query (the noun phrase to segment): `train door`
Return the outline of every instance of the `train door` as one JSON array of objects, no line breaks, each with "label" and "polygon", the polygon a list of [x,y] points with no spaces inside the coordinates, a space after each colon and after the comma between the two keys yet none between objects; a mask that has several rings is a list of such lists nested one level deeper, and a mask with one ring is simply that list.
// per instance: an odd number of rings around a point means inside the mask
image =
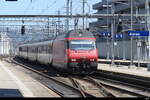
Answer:
[{"label": "train door", "polygon": [[27,60],[29,60],[29,47],[27,45]]},{"label": "train door", "polygon": [[38,46],[35,47],[36,51],[35,49],[36,59],[36,63],[38,60]]},{"label": "train door", "polygon": [[68,63],[68,52],[69,44],[68,40],[65,40],[64,43],[65,44],[64,47],[65,45],[64,50],[64,65],[67,69]]},{"label": "train door", "polygon": [[[62,62],[62,57],[63,57],[62,52],[63,48],[62,50],[63,46],[63,42],[62,44],[63,41],[59,40],[55,40],[53,44],[53,65],[57,67],[63,67]],[[64,59],[65,58],[63,58],[63,59]]]},{"label": "train door", "polygon": [[19,57],[21,57],[22,47],[19,47],[18,53]]},{"label": "train door", "polygon": [[48,45],[49,49],[48,47],[49,60],[49,64],[52,64],[52,51],[53,43],[52,42]]},{"label": "train door", "polygon": [[56,56],[56,60],[59,67],[65,67],[63,66],[64,64],[64,41],[63,40],[59,40],[57,43],[57,54],[54,56]]},{"label": "train door", "polygon": [[61,40],[60,43],[61,41],[60,45],[61,43],[60,54],[60,63],[62,67],[65,67],[66,57],[66,45],[65,40]]},{"label": "train door", "polygon": [[53,55],[53,60],[52,65],[57,67],[58,65],[58,59],[56,59],[60,57],[58,57],[59,53],[58,51],[60,50],[58,50],[59,44],[57,40],[54,40],[53,47],[53,51],[52,49],[53,54],[52,57]]}]

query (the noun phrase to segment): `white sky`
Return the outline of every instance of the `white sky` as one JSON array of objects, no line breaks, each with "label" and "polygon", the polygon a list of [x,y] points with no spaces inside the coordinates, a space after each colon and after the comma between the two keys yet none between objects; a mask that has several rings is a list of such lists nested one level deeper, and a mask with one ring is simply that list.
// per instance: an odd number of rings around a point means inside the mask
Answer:
[{"label": "white sky", "polygon": [[[61,13],[65,13],[65,10],[66,0],[32,0],[32,2],[31,4],[31,0],[18,0],[18,2],[7,2],[4,0],[0,0],[0,12],[1,16],[3,14],[13,15],[20,14],[24,14],[22,15],[27,14],[56,14],[58,10],[61,10]],[[81,13],[82,9],[81,11],[82,5],[82,0],[73,0],[73,9],[74,13]],[[92,5],[101,1],[102,0],[87,0],[88,4],[86,7],[87,13],[90,11],[91,12],[89,13],[95,12],[92,9]],[[89,9],[88,5],[89,5],[90,6],[90,10]]]}]

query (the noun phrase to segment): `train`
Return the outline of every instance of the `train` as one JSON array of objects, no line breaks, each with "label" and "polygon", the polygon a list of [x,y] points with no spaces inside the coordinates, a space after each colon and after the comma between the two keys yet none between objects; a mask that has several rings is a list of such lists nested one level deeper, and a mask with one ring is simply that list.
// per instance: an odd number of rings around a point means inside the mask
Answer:
[{"label": "train", "polygon": [[95,72],[98,68],[98,50],[96,46],[96,39],[93,34],[89,31],[85,30],[71,30],[71,31],[63,33],[63,34],[57,36],[53,39],[46,41],[44,41],[29,43],[19,45],[18,52],[17,56],[28,60],[34,62],[38,62],[42,64],[50,65],[55,68],[59,70],[64,70],[73,74],[89,74]]}]

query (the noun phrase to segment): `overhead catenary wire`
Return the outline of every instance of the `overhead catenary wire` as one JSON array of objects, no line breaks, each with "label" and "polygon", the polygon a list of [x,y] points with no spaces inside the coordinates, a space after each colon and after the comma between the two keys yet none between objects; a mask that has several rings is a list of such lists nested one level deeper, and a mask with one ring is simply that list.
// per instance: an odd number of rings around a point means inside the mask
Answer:
[{"label": "overhead catenary wire", "polygon": [[52,7],[58,2],[60,1],[58,0],[54,0],[52,3],[41,11],[40,14],[42,14],[47,10]]},{"label": "overhead catenary wire", "polygon": [[[30,0],[30,1],[27,7],[24,12],[26,15],[27,11],[31,8],[29,7],[32,6],[33,0]],[[39,0],[36,0],[37,1]],[[35,0],[34,0],[34,1],[35,1]]]}]

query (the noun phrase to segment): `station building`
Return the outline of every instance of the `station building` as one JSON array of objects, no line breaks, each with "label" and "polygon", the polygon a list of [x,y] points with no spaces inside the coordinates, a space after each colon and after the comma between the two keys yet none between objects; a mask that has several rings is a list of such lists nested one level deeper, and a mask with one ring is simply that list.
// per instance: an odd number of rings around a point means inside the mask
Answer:
[{"label": "station building", "polygon": [[[128,33],[129,30],[131,30],[131,16],[127,17],[123,16],[125,17],[115,17],[115,25],[114,29],[115,37],[114,35],[115,40],[115,44],[114,42],[115,48],[114,52],[115,54],[115,58],[117,59],[121,59],[130,60],[131,58],[131,38]],[[112,47],[111,40],[112,38],[110,34],[111,34],[111,27],[112,19],[107,17],[100,17],[102,18],[98,18],[96,22],[94,22],[90,23],[90,30],[96,33],[97,41],[97,46],[99,49],[99,56],[102,58],[108,58],[108,59],[112,57]],[[115,14],[131,14],[131,4],[130,0],[102,0],[96,4],[93,5],[93,9],[97,11],[96,14],[112,14],[112,10],[111,8],[112,6],[108,6],[108,5],[112,5],[112,1],[113,1],[113,8]],[[141,36],[135,36],[137,37],[133,37],[133,42],[134,60],[137,60],[139,56],[140,58],[138,59],[142,60],[146,60],[150,58],[150,56],[149,37]],[[149,26],[150,22],[148,17],[142,17],[134,16],[133,19],[133,31],[149,31],[150,27]],[[147,5],[145,8],[146,2],[146,0],[133,0],[133,14],[148,14]]]}]

